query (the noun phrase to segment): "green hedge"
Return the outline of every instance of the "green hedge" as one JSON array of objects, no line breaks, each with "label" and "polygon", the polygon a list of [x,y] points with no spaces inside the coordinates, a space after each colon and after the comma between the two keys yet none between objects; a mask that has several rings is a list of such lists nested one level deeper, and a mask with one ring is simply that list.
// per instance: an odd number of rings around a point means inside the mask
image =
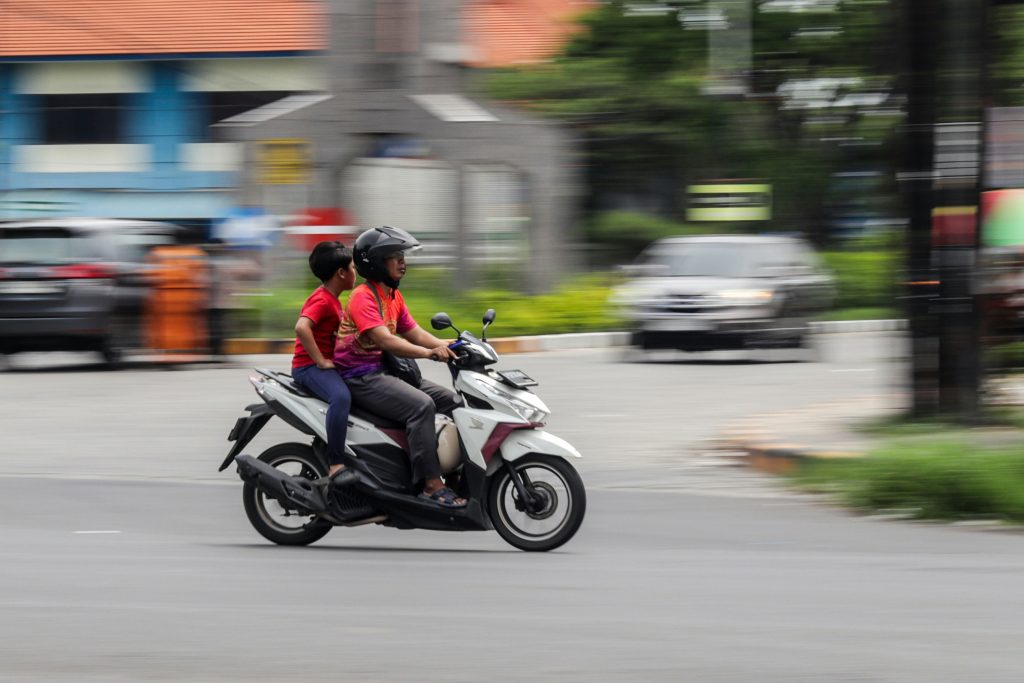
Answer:
[{"label": "green hedge", "polygon": [[[478,333],[483,315],[487,308],[494,308],[498,315],[487,333],[493,337],[614,330],[623,328],[623,323],[615,315],[608,301],[612,286],[618,280],[610,273],[593,274],[571,278],[549,295],[526,296],[507,289],[489,288],[456,295],[449,293],[442,271],[425,268],[411,272],[403,282],[403,292],[413,317],[425,328],[429,329],[429,320],[435,312],[446,311],[457,327]],[[277,289],[266,296],[256,297],[254,308],[241,314],[241,334],[245,336],[292,337],[295,322],[302,305],[311,291],[305,287],[296,285]]]},{"label": "green hedge", "polygon": [[875,511],[898,511],[918,518],[939,519],[999,519],[1019,522],[1024,520],[1024,447],[996,449],[981,449],[959,441],[931,441],[910,445],[889,446],[859,460],[816,462],[806,466],[796,477],[797,481],[813,490],[834,492],[845,502],[859,509]]},{"label": "green hedge", "polygon": [[622,211],[611,211],[598,214],[587,227],[586,235],[591,244],[601,245],[607,252],[619,260],[630,261],[653,241],[667,237],[694,234],[703,234],[708,232],[707,228],[680,223],[647,214]]},{"label": "green hedge", "polygon": [[[411,269],[403,284],[403,292],[414,316],[425,328],[434,312],[447,311],[457,325],[476,331],[483,313],[490,306],[497,310],[497,318],[490,331],[495,337],[624,329],[624,325],[608,302],[611,289],[622,281],[620,273],[602,272],[570,278],[552,293],[534,296],[523,295],[510,288],[518,271],[497,269],[488,276],[491,284],[471,292],[452,293],[444,270],[437,268]],[[873,251],[825,252],[824,259],[836,277],[837,295],[833,311],[826,315],[825,319],[888,318],[899,314],[895,309],[895,282],[899,259],[895,253]],[[247,336],[287,337],[292,335],[296,316],[316,283],[298,274],[294,284],[286,284],[253,299],[255,307],[240,314],[240,335]]]},{"label": "green hedge", "polygon": [[827,251],[822,254],[827,266],[832,272],[836,280],[836,298],[833,308],[840,309],[853,308],[896,307],[897,281],[902,261],[902,254],[896,250],[853,250],[851,251]]}]

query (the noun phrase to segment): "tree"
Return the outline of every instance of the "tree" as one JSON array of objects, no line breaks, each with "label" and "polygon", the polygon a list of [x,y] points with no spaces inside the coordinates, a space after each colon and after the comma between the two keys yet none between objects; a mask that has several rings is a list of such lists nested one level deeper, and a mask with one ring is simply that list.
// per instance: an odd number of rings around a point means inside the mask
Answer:
[{"label": "tree", "polygon": [[[661,14],[637,14],[621,0],[606,3],[581,19],[582,30],[558,58],[546,65],[491,73],[485,82],[490,96],[513,101],[576,126],[585,141],[589,165],[589,211],[635,207],[681,219],[684,187],[692,181],[718,177],[770,179],[775,189],[775,228],[802,230],[821,239],[824,222],[822,210],[832,171],[849,157],[835,139],[861,138],[878,147],[888,137],[894,118],[866,120],[852,95],[870,90],[886,94],[891,87],[890,63],[878,46],[887,3],[844,3],[826,12],[768,12],[761,2],[753,21],[754,91],[746,100],[727,100],[703,95],[708,79],[706,29],[687,30],[688,18],[711,9],[698,3],[680,3]],[[786,96],[785,84],[817,78],[841,79],[822,101],[805,103]]]}]

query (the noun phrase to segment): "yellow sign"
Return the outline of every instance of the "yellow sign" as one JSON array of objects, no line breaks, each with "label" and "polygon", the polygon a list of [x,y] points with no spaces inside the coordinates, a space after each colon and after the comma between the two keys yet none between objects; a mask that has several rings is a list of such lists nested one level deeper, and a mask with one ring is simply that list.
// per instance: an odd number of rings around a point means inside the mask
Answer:
[{"label": "yellow sign", "polygon": [[308,182],[310,162],[309,145],[308,141],[301,139],[273,139],[261,141],[259,145],[259,167],[260,183],[265,184],[303,184]]},{"label": "yellow sign", "polygon": [[694,222],[726,221],[734,222],[771,220],[772,185],[756,183],[736,183],[715,183],[692,185],[688,187],[688,201],[687,220]]}]

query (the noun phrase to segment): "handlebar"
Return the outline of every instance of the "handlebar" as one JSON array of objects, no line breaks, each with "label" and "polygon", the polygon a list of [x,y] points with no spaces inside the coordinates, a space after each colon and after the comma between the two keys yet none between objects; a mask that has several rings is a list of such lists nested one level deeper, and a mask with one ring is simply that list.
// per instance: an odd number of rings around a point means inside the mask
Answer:
[{"label": "handlebar", "polygon": [[461,361],[469,357],[469,352],[460,349],[467,343],[461,339],[456,339],[448,345],[449,349],[456,352],[456,358],[448,362],[457,364]]}]

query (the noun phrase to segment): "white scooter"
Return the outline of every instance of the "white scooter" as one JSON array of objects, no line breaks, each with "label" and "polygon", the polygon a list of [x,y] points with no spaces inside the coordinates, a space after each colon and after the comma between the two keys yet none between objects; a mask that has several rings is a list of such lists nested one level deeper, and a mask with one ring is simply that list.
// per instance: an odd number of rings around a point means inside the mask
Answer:
[{"label": "white scooter", "polygon": [[[320,539],[334,526],[354,526],[373,523],[396,527],[442,530],[495,530],[510,544],[526,551],[547,551],[566,543],[581,526],[587,500],[582,480],[568,460],[582,456],[572,445],[542,429],[550,410],[530,388],[537,383],[520,370],[495,371],[487,368],[499,360],[494,348],[486,342],[486,328],[496,317],[492,308],[484,317],[483,340],[463,330],[450,346],[458,355],[449,363],[454,387],[465,405],[437,419],[438,450],[446,484],[469,501],[464,508],[445,507],[418,497],[412,480],[404,425],[353,406],[350,414],[345,459],[349,473],[331,483],[327,478],[325,403],[304,391],[287,374],[257,369],[259,376],[249,378],[263,402],[247,406],[248,415],[239,418],[227,439],[236,442],[220,467],[221,472],[235,461],[244,484],[243,503],[250,522],[263,537],[282,545],[307,545]],[[257,457],[238,454],[274,415],[311,438],[311,443],[286,443],[273,446]],[[433,329],[455,329],[448,315],[440,312],[431,319]]]}]

